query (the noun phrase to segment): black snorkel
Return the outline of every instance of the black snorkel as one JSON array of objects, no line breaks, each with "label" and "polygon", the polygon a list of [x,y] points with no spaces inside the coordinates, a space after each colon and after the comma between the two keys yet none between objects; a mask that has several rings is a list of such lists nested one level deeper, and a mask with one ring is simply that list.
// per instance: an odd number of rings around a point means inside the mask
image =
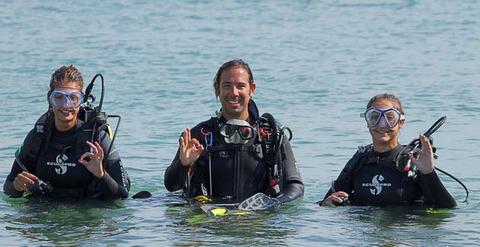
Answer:
[{"label": "black snorkel", "polygon": [[[79,112],[81,119],[85,122],[93,121],[93,128],[91,140],[93,142],[97,140],[98,136],[99,130],[104,130],[110,134],[108,130],[107,118],[118,118],[115,130],[111,139],[110,146],[105,154],[109,155],[117,134],[118,129],[121,121],[121,115],[111,115],[101,111],[103,106],[104,94],[105,88],[103,75],[99,73],[94,76],[85,91],[84,98],[84,102],[81,107],[81,115]],[[95,97],[92,95],[92,91],[95,81],[99,76],[101,80],[101,94],[100,101],[98,107],[95,107],[93,103],[95,101]]]},{"label": "black snorkel", "polygon": [[[422,145],[419,138],[413,140],[403,149],[399,153],[394,159],[397,169],[402,172],[408,172],[409,176],[415,172],[416,167],[412,164],[408,154],[409,152],[417,149],[421,149]],[[429,139],[430,143],[434,143],[433,142],[431,135],[437,131],[446,121],[447,117],[443,116],[437,120],[423,135]],[[468,201],[469,192],[466,186],[458,179],[452,175],[445,171],[435,166],[435,170],[437,170],[448,176],[460,184],[464,188],[466,195],[464,202]],[[432,147],[434,154],[434,158],[436,159],[439,157],[435,153],[436,148]]]},{"label": "black snorkel", "polygon": [[[82,120],[86,123],[93,120],[93,128],[91,140],[93,142],[97,140],[100,130],[104,130],[109,134],[111,141],[108,149],[105,153],[106,156],[110,154],[111,150],[117,134],[121,120],[121,115],[113,115],[102,112],[102,108],[103,104],[105,87],[104,84],[104,79],[102,74],[98,73],[92,79],[85,91],[84,100],[84,105],[83,103],[80,112],[84,114],[79,114]],[[100,101],[98,107],[95,107],[93,103],[95,101],[95,97],[92,95],[92,91],[95,82],[97,78],[101,78],[101,92]],[[117,118],[118,120],[116,124],[115,130],[112,137],[109,130],[109,126],[107,123],[107,118]],[[152,196],[150,192],[146,191],[141,191],[132,196],[133,199],[139,199],[148,198]]]}]

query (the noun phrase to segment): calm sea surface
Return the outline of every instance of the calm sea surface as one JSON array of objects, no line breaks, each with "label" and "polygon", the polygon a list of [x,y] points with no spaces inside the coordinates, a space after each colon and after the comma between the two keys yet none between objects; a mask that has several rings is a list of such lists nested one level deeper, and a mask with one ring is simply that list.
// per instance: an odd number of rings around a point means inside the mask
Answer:
[{"label": "calm sea surface", "polygon": [[[86,1],[79,3],[64,1],[0,1],[0,184],[4,182],[13,161],[13,155],[36,120],[47,109],[46,94],[51,73],[61,64],[74,64],[81,70],[87,83],[97,73],[102,73],[106,80],[105,111],[123,116],[116,142],[133,183],[132,193],[149,189],[154,197],[144,200],[51,202],[9,198],[0,193],[0,237],[4,245],[128,245],[213,245],[370,246],[454,246],[477,245],[480,240],[480,133],[480,1],[331,0],[325,1]],[[163,185],[163,175],[177,148],[177,139],[182,129],[209,118],[219,106],[211,87],[212,77],[222,63],[233,58],[243,58],[251,65],[257,84],[255,99],[262,113],[270,112],[294,131],[293,148],[304,179],[306,192],[303,199],[274,211],[237,218],[204,218],[198,210],[185,205],[177,193],[168,193]],[[321,208],[313,203],[322,198],[330,184],[359,146],[371,142],[364,122],[359,116],[371,96],[386,91],[397,94],[404,101],[407,123],[401,134],[401,142],[407,143],[445,114],[448,121],[434,136],[439,155],[437,165],[461,179],[470,189],[470,200],[464,204],[465,192],[456,182],[445,176],[440,177],[459,203],[455,210],[429,210],[414,208],[377,208],[367,207]]]}]

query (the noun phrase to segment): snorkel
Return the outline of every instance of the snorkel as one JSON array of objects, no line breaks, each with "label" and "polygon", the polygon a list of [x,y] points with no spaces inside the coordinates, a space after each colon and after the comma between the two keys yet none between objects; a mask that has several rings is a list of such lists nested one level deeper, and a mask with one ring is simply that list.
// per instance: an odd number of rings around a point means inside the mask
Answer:
[{"label": "snorkel", "polygon": [[[408,154],[410,152],[414,152],[418,149],[421,149],[422,145],[420,139],[416,138],[411,141],[406,147],[402,149],[394,159],[397,169],[401,172],[407,172],[409,177],[417,176],[415,172],[417,169],[413,163],[412,163],[410,158]],[[437,120],[423,135],[429,139],[430,143],[434,143],[433,142],[431,135],[437,131],[446,121],[447,117],[443,116]],[[437,170],[448,176],[460,184],[464,188],[466,195],[464,202],[468,201],[469,192],[466,186],[458,179],[452,175],[445,171],[435,166],[435,170]],[[435,149],[436,148],[432,147],[434,154],[434,158],[437,159],[439,155],[435,154]],[[414,153],[414,157],[418,154]]]},{"label": "snorkel", "polygon": [[[104,79],[102,74],[99,73],[94,76],[89,84],[86,89],[84,95],[83,104],[81,105],[81,109],[79,113],[79,118],[86,123],[93,122],[93,129],[91,139],[92,143],[93,142],[98,139],[98,135],[101,129],[107,132],[111,139],[110,145],[107,152],[104,154],[109,155],[117,134],[118,129],[121,121],[121,115],[112,115],[102,112],[102,108],[103,104],[105,87],[104,83]],[[96,107],[93,103],[96,99],[92,93],[93,88],[95,82],[97,78],[101,78],[101,95],[99,105]],[[111,129],[107,123],[107,118],[116,118],[118,119],[115,130],[112,137]]]}]

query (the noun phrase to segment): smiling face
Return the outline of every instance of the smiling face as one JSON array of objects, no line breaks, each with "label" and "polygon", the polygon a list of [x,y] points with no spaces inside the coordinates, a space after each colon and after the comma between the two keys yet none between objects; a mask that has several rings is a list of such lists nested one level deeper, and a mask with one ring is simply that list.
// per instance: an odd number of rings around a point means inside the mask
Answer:
[{"label": "smiling face", "polygon": [[[397,125],[392,128],[389,128],[382,116],[382,118],[377,126],[373,127],[369,127],[369,131],[372,137],[373,146],[375,151],[384,152],[392,149],[397,146],[399,142],[398,137],[400,129],[404,126],[404,120],[400,120]],[[398,107],[393,101],[386,99],[379,99],[374,102],[371,106],[380,109],[386,109],[393,108],[397,109]]]},{"label": "smiling face", "polygon": [[225,69],[221,74],[218,86],[216,89],[216,94],[219,98],[222,106],[222,115],[226,120],[233,119],[238,119],[247,120],[249,116],[248,113],[248,104],[255,90],[256,86],[255,82],[249,83],[249,73],[245,68],[238,66],[234,66]]},{"label": "smiling face", "polygon": [[[77,117],[80,107],[65,107],[56,108],[54,105],[50,104],[51,105],[55,120],[55,127],[60,131],[66,131],[76,126],[77,121]],[[54,90],[64,91],[70,93],[81,92],[82,89],[78,82],[63,82],[54,88]]]}]

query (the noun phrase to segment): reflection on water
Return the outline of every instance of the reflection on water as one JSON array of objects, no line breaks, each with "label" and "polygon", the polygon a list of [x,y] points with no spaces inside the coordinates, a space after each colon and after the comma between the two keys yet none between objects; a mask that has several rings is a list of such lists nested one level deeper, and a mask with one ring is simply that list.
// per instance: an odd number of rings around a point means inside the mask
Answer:
[{"label": "reflection on water", "polygon": [[89,242],[95,239],[121,234],[125,229],[120,229],[121,224],[118,223],[125,220],[125,216],[121,216],[116,214],[112,215],[111,211],[117,211],[123,207],[121,201],[111,202],[88,200],[73,200],[66,202],[48,200],[44,199],[31,198],[29,199],[8,199],[6,204],[15,209],[11,213],[3,215],[2,219],[7,225],[4,227],[9,231],[16,231],[23,236],[33,240],[55,245],[73,243],[82,243],[84,240]]},{"label": "reflection on water", "polygon": [[[112,202],[47,202],[12,199],[0,194],[0,237],[9,245],[37,246],[42,245],[217,245],[364,246],[375,245],[396,246],[479,245],[480,202],[479,133],[480,77],[479,20],[480,5],[475,1],[393,0],[290,1],[236,2],[195,1],[109,1],[77,3],[47,0],[38,2],[16,1],[0,1],[0,139],[0,184],[8,174],[14,153],[36,120],[48,107],[45,97],[51,73],[58,65],[72,63],[78,66],[87,82],[96,72],[104,74],[106,90],[103,110],[123,117],[115,143],[132,180],[132,194],[145,189],[153,193],[153,197],[145,200],[123,200]],[[257,84],[254,96],[261,112],[269,112],[293,130],[292,146],[305,183],[305,199],[274,211],[238,218],[204,218],[199,210],[185,205],[177,193],[168,193],[163,186],[163,174],[178,148],[178,138],[181,130],[209,118],[220,106],[212,91],[212,80],[217,69],[224,61],[242,57],[251,65]],[[403,144],[415,138],[441,116],[447,115],[448,120],[434,136],[440,157],[437,165],[464,181],[471,191],[470,203],[461,203],[465,191],[453,181],[440,174],[441,179],[459,203],[458,209],[443,211],[428,211],[424,209],[366,208],[320,208],[313,203],[322,199],[330,184],[359,146],[370,143],[370,137],[363,121],[358,116],[371,96],[387,91],[398,95],[405,106],[407,121],[400,137]],[[100,88],[93,88],[98,100]]]},{"label": "reflection on water", "polygon": [[232,215],[228,216],[209,217],[198,208],[178,204],[168,205],[165,211],[165,216],[169,218],[173,225],[175,236],[179,236],[173,242],[178,245],[189,245],[193,243],[193,245],[242,245],[246,246],[253,245],[287,245],[290,237],[296,234],[296,229],[291,227],[290,221],[283,219],[282,214],[290,211],[294,205],[287,205],[282,208],[260,212],[254,212],[250,214],[239,216]]}]

